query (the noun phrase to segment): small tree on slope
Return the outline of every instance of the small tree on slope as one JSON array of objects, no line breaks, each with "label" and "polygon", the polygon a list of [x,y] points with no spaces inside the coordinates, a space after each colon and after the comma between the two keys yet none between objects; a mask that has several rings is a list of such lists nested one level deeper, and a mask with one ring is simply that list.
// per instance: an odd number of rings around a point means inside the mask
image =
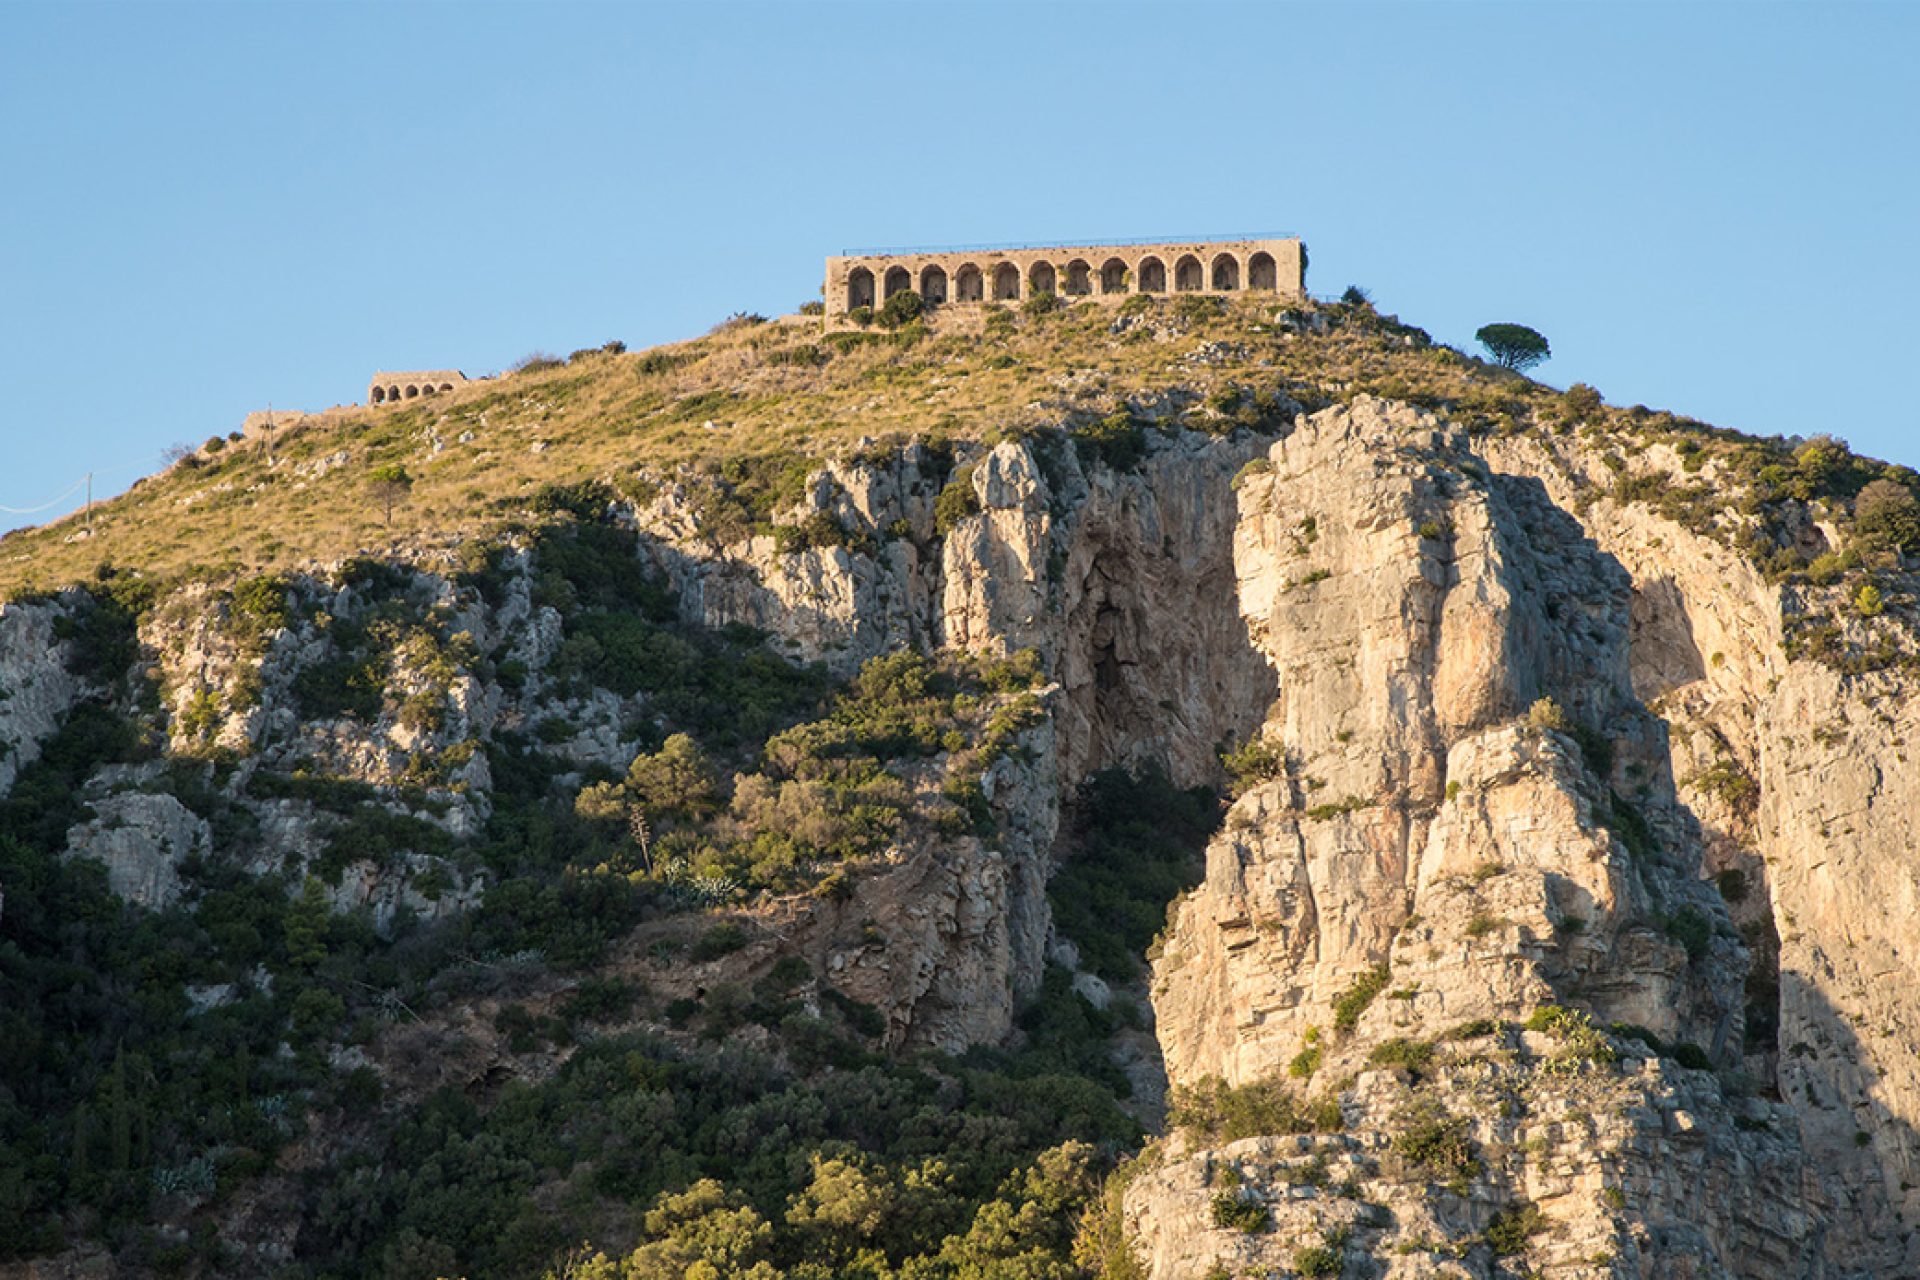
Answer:
[{"label": "small tree on slope", "polygon": [[1476,332],[1476,338],[1487,350],[1494,361],[1503,367],[1518,372],[1524,372],[1548,358],[1551,354],[1549,343],[1545,336],[1527,326],[1509,323],[1497,323],[1484,326]]}]

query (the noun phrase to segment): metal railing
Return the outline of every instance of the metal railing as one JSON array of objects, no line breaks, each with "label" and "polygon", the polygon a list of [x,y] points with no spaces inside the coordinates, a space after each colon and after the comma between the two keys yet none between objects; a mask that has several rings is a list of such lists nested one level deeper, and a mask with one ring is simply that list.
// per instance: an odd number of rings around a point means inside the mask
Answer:
[{"label": "metal railing", "polygon": [[1024,252],[1042,249],[1130,248],[1170,245],[1203,244],[1236,241],[1280,240],[1295,238],[1285,232],[1259,232],[1195,236],[1072,241],[1050,241],[919,246],[862,247],[845,249],[839,256],[849,257],[918,256],[961,253],[999,253]]}]

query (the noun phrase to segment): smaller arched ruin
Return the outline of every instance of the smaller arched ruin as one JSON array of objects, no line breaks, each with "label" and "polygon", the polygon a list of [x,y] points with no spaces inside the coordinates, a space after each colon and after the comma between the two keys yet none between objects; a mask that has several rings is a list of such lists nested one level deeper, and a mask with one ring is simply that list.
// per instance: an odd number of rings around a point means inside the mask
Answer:
[{"label": "smaller arched ruin", "polygon": [[471,381],[464,373],[456,370],[417,370],[400,372],[388,371],[377,372],[370,380],[366,403],[372,406],[385,406],[400,402],[448,393]]}]

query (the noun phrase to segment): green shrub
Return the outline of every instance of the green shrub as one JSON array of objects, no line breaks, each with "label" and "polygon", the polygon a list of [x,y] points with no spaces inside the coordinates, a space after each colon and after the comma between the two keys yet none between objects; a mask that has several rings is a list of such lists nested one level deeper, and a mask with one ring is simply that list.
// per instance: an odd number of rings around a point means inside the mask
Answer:
[{"label": "green shrub", "polygon": [[1237,797],[1263,783],[1285,775],[1286,750],[1279,740],[1257,733],[1244,743],[1223,753],[1221,759],[1229,778],[1229,793]]},{"label": "green shrub", "polygon": [[921,296],[910,288],[895,293],[887,298],[873,318],[886,329],[897,329],[921,316],[924,306]]},{"label": "green shrub", "polygon": [[1433,1100],[1422,1100],[1403,1107],[1394,1117],[1395,1130],[1391,1148],[1414,1168],[1456,1195],[1465,1195],[1472,1180],[1484,1167],[1473,1152],[1470,1120],[1452,1115]]},{"label": "green shrub", "polygon": [[1176,1086],[1169,1095],[1169,1122],[1209,1143],[1218,1144],[1256,1136],[1273,1136],[1340,1131],[1344,1125],[1337,1099],[1327,1097],[1302,1103],[1286,1086],[1277,1080],[1259,1081],[1231,1088],[1216,1076],[1189,1086]]},{"label": "green shrub", "polygon": [[580,980],[560,1006],[561,1015],[566,1021],[604,1023],[616,1021],[626,1015],[632,1007],[638,994],[631,982],[615,977],[588,976]]},{"label": "green shrub", "polygon": [[1489,1018],[1482,1018],[1459,1023],[1445,1031],[1441,1038],[1448,1040],[1466,1040],[1480,1038],[1498,1033],[1501,1027],[1501,1023]]},{"label": "green shrub", "polygon": [[1706,1051],[1696,1044],[1683,1042],[1671,1046],[1670,1056],[1682,1067],[1693,1070],[1708,1071],[1713,1070],[1713,1063]]},{"label": "green shrub", "polygon": [[1536,1009],[1524,1024],[1527,1030],[1549,1034],[1559,1041],[1561,1046],[1547,1065],[1550,1071],[1566,1072],[1575,1070],[1586,1064],[1611,1064],[1619,1056],[1604,1032],[1596,1026],[1587,1012],[1556,1005],[1543,1005]]},{"label": "green shrub", "polygon": [[1296,1248],[1291,1256],[1291,1266],[1294,1273],[1303,1280],[1317,1280],[1340,1277],[1344,1267],[1344,1251],[1325,1242]]},{"label": "green shrub", "polygon": [[1668,937],[1684,947],[1690,961],[1696,963],[1705,958],[1710,949],[1713,932],[1711,920],[1692,908],[1686,907],[1666,915],[1660,922]]},{"label": "green shrub", "polygon": [[1494,1215],[1485,1232],[1485,1241],[1496,1257],[1514,1256],[1526,1252],[1531,1237],[1546,1230],[1549,1225],[1537,1205],[1528,1202],[1500,1210]]},{"label": "green shrub", "polygon": [[1864,583],[1857,589],[1852,602],[1855,613],[1862,618],[1872,618],[1882,614],[1884,607],[1884,598],[1879,589],[1871,583]]},{"label": "green shrub", "polygon": [[1686,781],[1686,783],[1716,797],[1736,814],[1750,815],[1756,810],[1759,798],[1759,786],[1749,773],[1730,757],[1722,757]]},{"label": "green shrub", "polygon": [[1352,984],[1333,1001],[1333,1029],[1343,1035],[1351,1035],[1354,1028],[1360,1025],[1360,1016],[1381,992],[1385,990],[1394,973],[1384,964],[1377,964],[1354,979]]},{"label": "green shrub", "polygon": [[1122,409],[1092,423],[1074,428],[1070,434],[1083,461],[1089,464],[1097,462],[1115,471],[1126,472],[1135,469],[1147,456],[1146,426]]},{"label": "green shrub", "polygon": [[1527,719],[1530,726],[1537,729],[1565,732],[1570,728],[1570,720],[1556,701],[1549,697],[1544,697],[1535,701],[1529,709]]},{"label": "green shrub", "polygon": [[1237,491],[1247,479],[1260,475],[1271,474],[1274,466],[1269,458],[1262,456],[1250,460],[1237,471],[1231,482],[1231,488]]},{"label": "green shrub", "polygon": [[1037,317],[1046,315],[1062,309],[1065,305],[1052,290],[1041,290],[1030,293],[1022,305],[1022,313],[1030,317]]},{"label": "green shrub", "polygon": [[726,922],[713,926],[698,939],[690,950],[689,955],[694,962],[704,962],[718,959],[742,949],[747,943],[746,931],[738,923]]},{"label": "green shrub", "polygon": [[946,537],[960,521],[980,513],[981,506],[972,481],[973,468],[969,466],[958,467],[936,498],[934,511],[936,536]]},{"label": "green shrub", "polygon": [[1431,1042],[1403,1037],[1395,1037],[1376,1044],[1369,1052],[1367,1060],[1370,1065],[1401,1068],[1418,1075],[1431,1065],[1435,1052],[1434,1046]]},{"label": "green shrub", "polygon": [[1228,1191],[1216,1194],[1211,1200],[1211,1220],[1216,1227],[1237,1230],[1249,1234],[1263,1233],[1271,1228],[1271,1214],[1263,1203],[1246,1197],[1238,1192]]},{"label": "green shrub", "polygon": [[1908,551],[1920,551],[1920,497],[1907,485],[1881,477],[1869,483],[1861,490],[1854,503],[1854,528],[1859,539],[1868,546],[1890,548]]},{"label": "green shrub", "polygon": [[1601,394],[1589,384],[1575,382],[1561,395],[1561,407],[1567,420],[1575,425],[1594,419],[1600,412],[1604,403]]}]

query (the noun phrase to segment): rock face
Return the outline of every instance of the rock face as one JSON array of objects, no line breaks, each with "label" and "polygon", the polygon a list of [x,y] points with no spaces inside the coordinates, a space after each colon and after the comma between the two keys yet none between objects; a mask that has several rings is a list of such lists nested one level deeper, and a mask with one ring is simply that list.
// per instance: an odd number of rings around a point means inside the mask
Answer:
[{"label": "rock face", "polygon": [[211,836],[208,824],[171,795],[134,792],[106,797],[93,803],[95,818],[68,833],[68,857],[90,858],[105,865],[110,886],[117,895],[143,908],[159,909],[170,905],[180,897],[179,862],[188,856],[209,852]]},{"label": "rock face", "polygon": [[[1747,1018],[1773,1016],[1754,996],[1753,957],[1710,875],[1736,865],[1743,834],[1685,804],[1673,777],[1701,777],[1701,732],[1753,742],[1777,703],[1808,721],[1847,720],[1845,694],[1800,662],[1774,687],[1745,680],[1789,667],[1775,649],[1701,661],[1767,635],[1767,603],[1704,580],[1720,566],[1682,546],[1655,564],[1606,552],[1663,543],[1644,528],[1599,541],[1564,508],[1565,472],[1516,448],[1490,460],[1425,413],[1365,400],[1305,419],[1242,484],[1235,554],[1241,612],[1275,672],[1264,733],[1272,766],[1237,802],[1209,851],[1206,882],[1177,906],[1153,981],[1157,1028],[1174,1085],[1341,1082],[1342,1134],[1209,1145],[1203,1135],[1177,1134],[1128,1195],[1129,1218],[1157,1277],[1290,1264],[1301,1247],[1376,1258],[1392,1276],[1457,1274],[1447,1255],[1486,1275],[1513,1222],[1539,1228],[1515,1245],[1559,1274],[1764,1276],[1910,1273],[1915,1263],[1880,1162],[1902,1150],[1903,1125],[1853,1122],[1869,1141],[1844,1154],[1821,1133],[1882,1072],[1831,1009],[1828,981],[1792,981],[1793,943],[1782,947],[1781,1037],[1819,1026],[1825,1051],[1801,1050],[1781,1072],[1781,1102],[1768,1102],[1770,1057],[1748,1052]],[[1779,911],[1785,875],[1836,856],[1814,824],[1842,825],[1871,807],[1882,763],[1856,746],[1854,770],[1833,759],[1808,769],[1792,818],[1760,801],[1765,882]],[[1904,826],[1884,844],[1859,834],[1849,886],[1886,885]],[[1219,1227],[1212,1204],[1223,1186],[1276,1227],[1270,1235]],[[1793,891],[1832,926],[1867,905],[1797,879]],[[1437,1125],[1460,1142],[1451,1181],[1418,1158]],[[1642,699],[1669,707],[1691,693],[1699,705],[1671,732]],[[1858,721],[1897,734],[1862,706]]]},{"label": "rock face", "polygon": [[[1730,903],[1744,934],[1761,938],[1751,989],[1778,1025],[1749,1038],[1747,1068],[1796,1107],[1809,1157],[1841,1204],[1832,1221],[1833,1256],[1880,1260],[1884,1275],[1920,1272],[1912,1226],[1920,1212],[1920,1066],[1911,1050],[1916,1016],[1910,996],[1920,978],[1915,887],[1920,763],[1910,746],[1920,728],[1909,680],[1888,672],[1848,677],[1814,661],[1789,659],[1784,624],[1801,603],[1720,544],[1646,512],[1603,499],[1590,505],[1584,522],[1600,547],[1629,569],[1636,584],[1632,678],[1672,724],[1672,773],[1702,828],[1712,874],[1732,873],[1740,900]],[[1513,440],[1488,450],[1494,466],[1531,472],[1564,504],[1599,482],[1597,462],[1565,443]]]},{"label": "rock face", "polygon": [[[1126,1219],[1155,1278],[1326,1267],[1393,1277],[1516,1274],[1519,1264],[1568,1276],[1840,1277],[1920,1275],[1920,1060],[1914,1056],[1920,920],[1920,717],[1900,675],[1847,676],[1792,653],[1787,625],[1797,601],[1717,541],[1609,497],[1610,469],[1577,435],[1483,438],[1431,413],[1365,397],[1295,421],[1280,437],[1148,432],[1139,462],[1117,471],[1055,435],[1007,440],[953,460],[917,445],[821,467],[769,534],[716,542],[690,479],[636,510],[617,507],[691,622],[760,628],[783,653],[845,673],[899,648],[1036,651],[1049,679],[1042,718],[981,779],[997,830],[901,847],[840,897],[784,902],[767,933],[885,1017],[889,1047],[956,1049],[1005,1037],[1054,945],[1045,893],[1063,804],[1093,770],[1157,763],[1182,785],[1220,780],[1219,750],[1255,739],[1240,792],[1208,850],[1204,883],[1173,907],[1152,971],[1155,1027],[1171,1083],[1202,1099],[1217,1089],[1288,1089],[1304,1110],[1269,1106],[1248,1137],[1226,1123],[1177,1129],[1144,1164],[1125,1198]],[[624,769],[646,737],[647,702],[562,677],[567,620],[534,589],[537,550],[506,555],[493,593],[411,566],[383,602],[366,583],[292,580],[279,621],[244,640],[211,588],[187,586],[151,614],[139,638],[161,686],[155,730],[178,758],[202,757],[273,851],[253,872],[325,873],[334,906],[393,919],[467,910],[485,883],[432,851],[483,829],[494,804],[487,746],[532,730],[575,777]],[[86,793],[94,814],[69,832],[69,856],[101,861],[116,892],[151,909],[177,899],[182,858],[209,851],[209,824],[148,778],[99,776]],[[53,605],[0,606],[0,792],[85,691],[60,660]],[[310,772],[364,791],[415,844],[384,864],[353,858],[327,796],[251,784]],[[315,690],[349,669],[344,633],[402,626],[384,703],[359,715],[314,712]]]},{"label": "rock face", "polygon": [[0,603],[0,795],[7,793],[20,769],[38,758],[41,742],[54,732],[82,690],[81,682],[65,668],[63,645],[57,640],[56,621],[61,614],[57,605]]}]

